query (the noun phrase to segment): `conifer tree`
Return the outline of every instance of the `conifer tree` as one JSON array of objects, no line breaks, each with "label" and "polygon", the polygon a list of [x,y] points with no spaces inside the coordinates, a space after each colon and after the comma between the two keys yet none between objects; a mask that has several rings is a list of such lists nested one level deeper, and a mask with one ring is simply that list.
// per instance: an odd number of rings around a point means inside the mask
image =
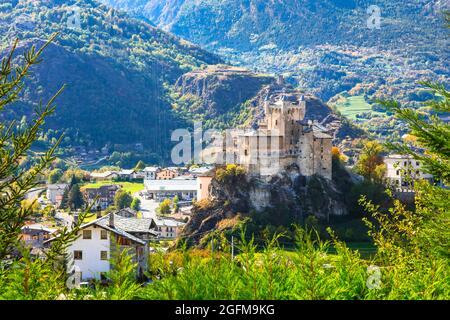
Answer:
[{"label": "conifer tree", "polygon": [[[0,260],[10,253],[16,242],[22,226],[32,213],[29,207],[23,207],[19,205],[26,193],[37,185],[37,179],[54,159],[54,153],[59,141],[49,150],[42,155],[36,164],[27,170],[19,168],[20,160],[26,157],[34,141],[36,141],[46,118],[55,111],[54,101],[62,89],[44,105],[40,104],[35,111],[35,117],[31,123],[18,129],[15,121],[8,123],[4,122],[0,123],[0,242]],[[43,51],[57,35],[53,35],[47,43],[37,50],[34,45],[24,55],[24,63],[20,66],[12,66],[19,40],[15,41],[9,53],[2,60],[0,72],[0,112],[4,112],[16,101],[23,90],[25,78],[29,75],[30,68],[41,62],[40,57]]]},{"label": "conifer tree", "polygon": [[144,162],[141,160],[139,160],[134,169],[134,170],[139,171],[143,170],[146,166]]},{"label": "conifer tree", "polygon": [[76,184],[72,186],[68,195],[68,207],[71,209],[75,210],[80,209],[82,208],[84,204],[84,200],[78,184]]}]

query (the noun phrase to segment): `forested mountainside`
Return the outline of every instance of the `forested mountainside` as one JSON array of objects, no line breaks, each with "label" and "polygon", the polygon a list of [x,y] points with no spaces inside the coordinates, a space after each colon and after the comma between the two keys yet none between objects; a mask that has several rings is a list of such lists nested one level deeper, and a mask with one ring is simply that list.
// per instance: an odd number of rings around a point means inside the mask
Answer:
[{"label": "forested mountainside", "polygon": [[[33,45],[42,46],[52,33],[59,32],[58,39],[46,49],[43,56],[43,63],[34,68],[29,85],[14,107],[8,110],[6,118],[30,121],[29,115],[40,100],[46,101],[65,83],[67,88],[58,99],[56,113],[46,121],[46,131],[41,140],[50,142],[64,132],[63,147],[83,146],[92,150],[108,145],[111,151],[128,151],[138,142],[159,161],[170,155],[170,130],[190,126],[194,120],[201,120],[206,127],[222,128],[250,124],[257,114],[257,108],[265,94],[263,89],[276,81],[272,76],[220,64],[220,58],[154,27],[144,21],[136,19],[94,1],[81,2],[48,0],[36,1],[21,0],[4,2],[0,7],[0,32],[2,36],[0,51],[4,55],[10,48],[16,38],[20,39],[17,54]],[[321,121],[333,111],[312,96],[308,94],[310,114],[318,114]],[[72,20],[79,13],[79,26]]]},{"label": "forested mountainside", "polygon": [[[161,153],[165,141],[170,142],[169,130],[181,125],[172,114],[167,88],[184,73],[205,64],[221,62],[217,57],[187,42],[161,31],[142,21],[131,18],[126,13],[118,12],[95,1],[68,1],[45,0],[39,1],[13,0],[0,3],[0,55],[7,53],[17,37],[20,41],[17,54],[34,44],[40,47],[53,32],[60,32],[55,42],[46,49],[43,55],[43,62],[32,70],[31,82],[15,107],[8,109],[9,117],[19,118],[30,113],[40,100],[46,101],[65,83],[67,88],[58,99],[56,113],[46,122],[46,128],[50,130],[46,138],[51,139],[66,130],[66,135],[63,145],[83,145],[100,148],[106,144],[128,144],[140,142],[156,153]],[[79,14],[79,26],[75,20]]]},{"label": "forested mountainside", "polygon": [[[201,1],[189,0],[101,0],[107,4],[140,16],[144,16],[156,25],[218,54],[231,64],[263,72],[285,74],[291,82],[335,106],[346,115],[350,114],[353,121],[359,121],[352,115],[357,114],[361,123],[365,123],[368,130],[380,136],[388,137],[397,132],[403,132],[404,128],[391,117],[375,112],[378,106],[373,102],[379,99],[393,99],[419,107],[423,101],[431,97],[425,92],[417,92],[418,80],[427,80],[448,83],[450,72],[450,48],[442,12],[450,9],[449,1],[429,0],[401,1],[397,0],[323,0],[319,1],[305,0],[226,0],[222,1],[208,0]],[[380,12],[370,8],[376,5]]]},{"label": "forested mountainside", "polygon": [[310,93],[297,89],[285,81],[266,74],[257,74],[244,69],[223,65],[213,65],[187,73],[180,77],[173,88],[172,96],[174,103],[173,107],[175,114],[188,122],[197,121],[202,121],[204,127],[209,128],[254,127],[263,116],[263,108],[265,99],[276,91],[284,91],[284,95],[303,95],[306,102],[306,119],[322,122],[331,132],[335,133],[336,143],[339,143],[348,136],[355,138],[365,136],[366,132],[357,128],[337,114],[327,105]]},{"label": "forested mountainside", "polygon": [[[104,0],[102,1],[118,8],[140,13],[152,21],[157,25],[185,38],[209,47],[228,47],[245,51],[274,43],[277,46],[283,49],[295,49],[299,46],[324,44],[339,45],[346,44],[358,46],[372,46],[377,44],[393,48],[403,41],[409,43],[432,41],[436,36],[434,27],[439,26],[443,29],[437,13],[447,6],[445,1],[417,0],[413,1],[359,0],[324,0],[320,1],[310,0],[226,0],[222,1],[210,0]],[[380,15],[385,18],[379,33],[366,28],[366,21],[369,16],[367,9],[372,5],[378,5],[381,10]]]}]

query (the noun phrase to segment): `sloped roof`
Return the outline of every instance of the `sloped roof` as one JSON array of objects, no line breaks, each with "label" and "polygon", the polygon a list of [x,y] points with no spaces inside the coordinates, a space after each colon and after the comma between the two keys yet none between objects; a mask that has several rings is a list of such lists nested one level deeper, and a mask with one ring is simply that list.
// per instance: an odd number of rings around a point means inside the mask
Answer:
[{"label": "sloped roof", "polygon": [[201,167],[197,168],[193,168],[188,171],[192,174],[198,175],[203,174],[204,174],[208,173],[214,169],[213,167]]},{"label": "sloped roof", "polygon": [[[153,235],[153,236],[157,236],[157,233],[149,229],[152,227],[153,219],[147,219],[127,218],[119,216],[113,213],[109,214],[88,223],[82,225],[79,229],[84,229],[91,226],[95,225],[109,231],[119,235],[132,241],[140,244],[145,245],[146,241],[143,240],[131,234],[130,232],[145,233],[149,233]],[[109,218],[111,214],[114,214],[114,227],[109,226]],[[44,242],[45,243],[50,242],[56,239],[55,237]]]},{"label": "sloped roof", "polygon": [[145,172],[155,172],[161,169],[159,168],[161,167],[147,167],[142,170]]},{"label": "sloped roof", "polygon": [[123,208],[116,212],[116,215],[123,216],[128,214],[129,215],[137,216],[137,211],[134,210],[130,208]]},{"label": "sloped roof", "polygon": [[135,171],[134,169],[125,169],[120,171],[119,170],[118,174],[125,175],[130,175],[136,172]]},{"label": "sloped roof", "polygon": [[[116,227],[113,228],[111,227],[106,223],[96,223],[96,225],[109,231],[119,235],[125,238],[127,238],[135,242],[140,244],[145,245],[145,241],[140,239],[121,229]],[[103,219],[102,222],[104,221]]]},{"label": "sloped roof", "polygon": [[115,184],[111,185],[103,185],[97,188],[88,188],[84,189],[84,193],[85,192],[90,196],[96,196],[98,195],[103,196],[103,197],[108,195],[109,193],[109,191],[116,191],[122,188],[118,185],[113,185]]},{"label": "sloped roof", "polygon": [[157,226],[161,226],[176,227],[185,225],[185,223],[183,222],[178,221],[171,219],[155,219],[155,222]]},{"label": "sloped roof", "polygon": [[104,172],[100,172],[102,173],[94,172],[89,175],[94,178],[105,178],[115,174],[117,174],[117,172],[113,171],[108,171]]},{"label": "sloped roof", "polygon": [[[154,224],[153,219],[149,218],[128,218],[120,216],[121,215],[114,214],[114,224],[116,228],[119,228],[127,232],[134,233],[132,232],[141,233],[150,233],[156,235],[151,229],[153,228]],[[101,218],[108,217],[108,218],[104,219],[99,219],[97,225],[109,225],[109,221],[109,215]]]},{"label": "sloped roof", "polygon": [[24,225],[21,229],[22,232],[28,231],[32,231],[36,232],[43,231],[51,234],[57,231],[56,229],[49,228],[41,224],[31,224],[29,225]]},{"label": "sloped roof", "polygon": [[47,184],[47,189],[52,190],[63,190],[67,188],[68,186],[68,184],[49,184],[48,186]]}]

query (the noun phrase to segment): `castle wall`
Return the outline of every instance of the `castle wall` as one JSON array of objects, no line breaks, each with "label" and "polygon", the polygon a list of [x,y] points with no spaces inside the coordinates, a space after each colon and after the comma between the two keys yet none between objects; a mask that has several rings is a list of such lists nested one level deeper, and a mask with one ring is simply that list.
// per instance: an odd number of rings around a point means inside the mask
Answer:
[{"label": "castle wall", "polygon": [[260,129],[236,133],[234,146],[227,146],[227,153],[231,148],[236,155],[237,163],[245,167],[250,175],[266,177],[274,175],[295,163],[299,166],[301,175],[308,176],[318,174],[330,180],[332,175],[331,159],[332,138],[323,132],[319,126],[312,124],[305,125],[299,122],[305,119],[306,105],[302,99],[298,101],[288,101],[280,100],[272,104],[266,102],[265,109],[265,117],[260,123]]},{"label": "castle wall", "polygon": [[297,164],[300,169],[300,173],[305,176],[310,176],[316,174],[320,175],[328,179],[332,179],[332,157],[331,153],[332,145],[332,139],[326,138],[316,138],[311,130],[310,132],[304,132],[299,141],[299,154],[297,158]]}]

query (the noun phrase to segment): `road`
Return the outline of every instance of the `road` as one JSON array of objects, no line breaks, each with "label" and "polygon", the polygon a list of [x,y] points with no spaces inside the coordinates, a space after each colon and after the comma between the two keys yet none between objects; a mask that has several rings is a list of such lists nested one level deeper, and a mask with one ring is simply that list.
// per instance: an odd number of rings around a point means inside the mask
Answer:
[{"label": "road", "polygon": [[135,193],[134,196],[135,197],[139,198],[141,202],[141,207],[140,211],[142,212],[143,218],[156,218],[156,210],[159,205],[159,203],[153,200],[149,200],[144,198],[144,197],[139,195],[139,193]]}]

